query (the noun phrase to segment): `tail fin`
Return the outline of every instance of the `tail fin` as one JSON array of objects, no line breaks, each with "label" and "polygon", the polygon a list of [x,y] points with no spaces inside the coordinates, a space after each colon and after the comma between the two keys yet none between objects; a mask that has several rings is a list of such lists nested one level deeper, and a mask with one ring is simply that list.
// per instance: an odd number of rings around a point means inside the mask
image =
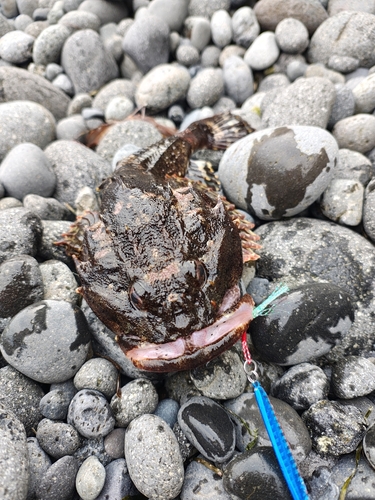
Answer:
[{"label": "tail fin", "polygon": [[227,112],[195,122],[188,128],[184,131],[178,134],[178,135],[189,143],[194,151],[202,149],[222,150],[228,148],[231,144],[244,137],[248,134],[254,131],[248,124],[239,117],[234,116],[229,112]]}]

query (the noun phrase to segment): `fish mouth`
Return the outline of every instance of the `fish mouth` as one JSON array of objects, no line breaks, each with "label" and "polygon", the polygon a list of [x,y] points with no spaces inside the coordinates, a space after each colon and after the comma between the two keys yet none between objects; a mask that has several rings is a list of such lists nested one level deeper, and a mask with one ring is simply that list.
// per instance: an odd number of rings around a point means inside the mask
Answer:
[{"label": "fish mouth", "polygon": [[207,362],[225,351],[235,343],[246,329],[253,318],[253,312],[254,302],[250,295],[246,294],[233,306],[225,310],[215,322],[183,338],[182,337],[172,342],[161,344],[148,343],[125,351],[126,355],[138,369],[156,372],[164,372],[189,370]]}]

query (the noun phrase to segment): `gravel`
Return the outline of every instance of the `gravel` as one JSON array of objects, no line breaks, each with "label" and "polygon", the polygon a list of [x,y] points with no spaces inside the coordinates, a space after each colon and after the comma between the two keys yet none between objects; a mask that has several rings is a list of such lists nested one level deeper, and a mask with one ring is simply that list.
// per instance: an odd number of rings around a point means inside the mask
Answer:
[{"label": "gravel", "polygon": [[[374,336],[375,220],[375,9],[373,0],[189,0],[58,0],[9,0],[0,2],[0,418],[0,497],[6,500],[73,500],[115,500],[140,495],[157,500],[194,500],[200,497],[227,500],[246,497],[253,487],[252,499],[289,497],[245,372],[239,344],[192,371],[158,375],[136,369],[120,348],[114,336],[76,292],[80,285],[73,258],[55,244],[85,210],[97,211],[101,201],[96,188],[113,172],[119,160],[162,139],[171,127],[184,129],[194,121],[229,109],[249,122],[255,131],[225,152],[197,153],[196,159],[210,161],[219,175],[226,197],[255,222],[255,231],[261,238],[260,259],[245,272],[243,285],[259,305],[280,282],[289,286],[290,292],[278,300],[267,316],[256,318],[250,326],[248,340],[258,364],[261,383],[268,393],[312,499],[338,500],[340,489],[355,468],[355,450],[363,439],[364,452],[347,492],[347,498],[375,498],[373,467],[375,462],[373,417],[364,418],[375,402]],[[219,469],[219,473],[192,459],[198,455]]]}]

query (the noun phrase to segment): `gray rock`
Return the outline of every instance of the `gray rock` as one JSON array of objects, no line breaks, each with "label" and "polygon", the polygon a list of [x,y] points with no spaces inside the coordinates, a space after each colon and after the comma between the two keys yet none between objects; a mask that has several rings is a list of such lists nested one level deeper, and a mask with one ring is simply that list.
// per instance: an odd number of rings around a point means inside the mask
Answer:
[{"label": "gray rock", "polygon": [[[290,85],[290,82],[288,78],[285,74],[280,73],[276,74],[267,75],[260,83],[258,87],[257,93],[260,92],[268,92],[277,89],[279,90],[286,87]],[[262,101],[262,107],[263,105],[263,99]]]},{"label": "gray rock", "polygon": [[331,113],[327,125],[329,129],[332,129],[337,122],[354,114],[355,103],[354,96],[352,90],[345,85],[341,84],[336,84],[335,87],[336,92],[336,96],[333,105],[331,109]]},{"label": "gray rock", "polygon": [[[5,197],[0,200],[0,210],[5,210],[9,208],[12,208],[23,207],[23,203],[18,200],[12,197]],[[4,187],[0,184],[4,196],[5,192]]]},{"label": "gray rock", "polygon": [[333,179],[323,194],[320,204],[323,213],[327,218],[340,224],[351,226],[356,226],[361,222],[362,218],[364,195],[364,188],[362,184],[356,180],[336,178],[337,179]]},{"label": "gray rock", "polygon": [[219,59],[221,51],[218,47],[211,45],[209,45],[202,50],[200,61],[201,61],[201,65],[203,68],[210,67],[217,67],[219,63]]},{"label": "gray rock", "polygon": [[14,413],[0,405],[0,496],[5,499],[11,499],[22,500],[26,499],[27,494],[29,470],[29,462],[25,431],[23,426]]},{"label": "gray rock", "polygon": [[347,499],[366,498],[370,499],[371,497],[375,495],[375,485],[373,485],[370,478],[373,476],[373,469],[367,461],[365,457],[361,456],[358,464],[357,462],[356,453],[354,452],[345,456],[341,456],[335,466],[330,469],[332,472],[331,480],[336,487],[341,491],[342,486],[353,470],[356,466],[356,473],[347,488]]},{"label": "gray rock", "polygon": [[283,52],[294,54],[303,53],[309,44],[309,34],[307,29],[304,24],[297,19],[291,18],[284,18],[277,26],[275,32],[276,40],[278,45]]},{"label": "gray rock", "polygon": [[46,21],[48,17],[48,15],[50,11],[49,7],[39,7],[35,9],[33,13],[33,20],[36,21]]},{"label": "gray rock", "polygon": [[78,471],[76,478],[76,489],[82,500],[92,500],[96,499],[102,490],[105,482],[106,474],[105,469],[96,456],[91,456],[85,460]]},{"label": "gray rock", "polygon": [[195,386],[204,396],[215,399],[224,400],[231,399],[237,397],[244,392],[247,382],[247,378],[242,366],[242,362],[237,353],[232,349],[225,352],[205,365],[197,368],[191,371],[191,378]]},{"label": "gray rock", "polygon": [[27,444],[29,460],[29,481],[27,495],[27,500],[35,498],[37,486],[40,482],[51,465],[51,460],[48,456],[40,446],[37,439],[35,437],[31,437],[27,439]]},{"label": "gray rock", "polygon": [[89,94],[85,93],[80,93],[82,94],[76,94],[72,99],[67,112],[67,116],[70,116],[76,114],[80,114],[82,110],[83,109],[87,107],[91,107],[93,99],[92,98]]},{"label": "gray rock", "polygon": [[337,71],[341,73],[349,73],[356,70],[359,66],[359,62],[356,58],[348,56],[342,55],[334,55],[329,58],[327,65],[331,69]]},{"label": "gray rock", "polygon": [[182,65],[188,67],[193,66],[198,64],[200,60],[199,52],[197,48],[191,44],[180,44],[176,51],[176,60]]},{"label": "gray rock", "polygon": [[102,438],[111,432],[115,425],[115,420],[112,414],[112,411],[106,399],[99,391],[85,389],[80,391],[73,397],[68,410],[67,422],[75,427],[82,436],[89,438]]},{"label": "gray rock", "polygon": [[48,159],[42,150],[37,145],[30,143],[23,143],[16,146],[9,152],[0,165],[0,180],[9,195],[21,200],[28,194],[33,194],[48,197],[54,192],[56,183],[56,177]]},{"label": "gray rock", "polygon": [[315,77],[310,78],[299,79],[285,89],[278,92],[273,101],[269,103],[263,113],[262,120],[266,126],[299,125],[307,125],[325,128],[327,125],[335,99],[335,89],[332,83],[325,78]]},{"label": "gray rock", "polygon": [[133,113],[134,108],[134,104],[132,100],[127,97],[123,97],[119,96],[120,97],[114,97],[108,104],[105,110],[105,118],[107,122],[112,120],[117,121],[123,120]]},{"label": "gray rock", "polygon": [[46,472],[37,486],[36,490],[37,498],[41,500],[49,500],[53,498],[55,500],[70,500],[74,494],[75,488],[75,478],[78,471],[78,462],[73,456],[65,456],[55,462]]},{"label": "gray rock", "polygon": [[[331,385],[334,395],[340,398],[347,399],[351,399],[356,397],[368,395],[375,390],[375,366],[370,360],[363,357],[355,356],[348,356],[334,364],[332,370]],[[363,376],[364,372],[367,376]]]},{"label": "gray rock", "polygon": [[107,1],[103,0],[85,0],[78,6],[78,12],[82,11],[87,12],[93,13],[98,16],[102,25],[113,22],[118,23],[122,19],[127,17],[128,11],[126,5],[121,2],[115,2],[111,3]]},{"label": "gray rock", "polygon": [[349,229],[330,222],[305,218],[297,218],[289,221],[265,224],[256,230],[262,241],[262,257],[257,264],[257,273],[259,277],[280,281],[291,286],[314,282],[327,282],[338,286],[343,289],[353,297],[353,302],[357,307],[354,323],[340,344],[335,346],[329,353],[328,358],[332,361],[343,356],[354,355],[361,355],[372,350],[372,341],[374,333],[374,325],[371,319],[375,311],[373,300],[373,290],[374,284],[371,278],[375,263],[375,254],[374,247],[368,240]]},{"label": "gray rock", "polygon": [[147,497],[163,500],[173,499],[178,495],[183,485],[184,473],[183,464],[177,440],[167,423],[155,415],[142,415],[131,422],[126,432],[125,445],[125,456],[130,476],[138,490]]},{"label": "gray rock", "polygon": [[18,255],[20,256],[11,257],[0,264],[0,317],[4,318],[13,316],[25,307],[43,298],[43,285],[41,273],[38,263],[34,258],[28,255]]},{"label": "gray rock", "polygon": [[114,395],[111,401],[111,407],[116,420],[116,425],[119,427],[126,427],[137,417],[144,414],[153,413],[157,406],[158,402],[158,395],[154,386],[148,379],[135,379],[121,388],[121,397]]},{"label": "gray rock", "polygon": [[41,221],[38,216],[22,207],[16,207],[0,211],[0,263],[11,257],[25,254],[35,256],[41,239],[42,229]]},{"label": "gray rock", "polygon": [[274,64],[278,58],[280,52],[276,42],[275,34],[270,31],[265,31],[257,37],[245,53],[244,60],[252,69],[259,71],[265,70]]},{"label": "gray rock", "polygon": [[8,152],[15,146],[21,143],[30,142],[38,146],[42,149],[54,139],[55,133],[55,121],[53,116],[46,108],[39,104],[29,101],[14,101],[0,104],[0,138],[0,159],[3,159]]},{"label": "gray rock", "polygon": [[91,29],[95,31],[99,31],[100,25],[100,21],[99,17],[95,14],[90,12],[84,11],[79,11],[74,9],[74,10],[66,13],[57,23],[66,27],[72,31],[76,31],[88,29]]},{"label": "gray rock", "polygon": [[306,78],[315,77],[321,77],[329,79],[332,83],[336,84],[338,83],[345,84],[345,78],[342,74],[332,70],[327,69],[323,64],[319,63],[317,64],[311,64],[306,68],[305,75]]},{"label": "gray rock", "polygon": [[260,33],[260,27],[254,12],[250,7],[245,6],[240,8],[233,13],[232,19],[233,39],[236,44],[241,46],[247,49],[253,42]]},{"label": "gray rock", "polygon": [[34,380],[44,383],[62,382],[72,377],[78,370],[85,360],[89,347],[90,334],[83,314],[78,307],[67,302],[47,300],[38,302],[24,309],[15,316],[4,330],[1,341],[1,352],[9,364]]},{"label": "gray rock", "polygon": [[358,11],[367,12],[375,15],[375,5],[373,0],[330,0],[328,7],[328,15],[332,16],[341,12],[349,10],[352,11]]},{"label": "gray rock", "polygon": [[355,450],[365,434],[365,427],[361,413],[358,409],[353,406],[343,406],[334,401],[323,400],[311,406],[302,416],[302,418],[306,425],[312,437],[313,448],[316,452],[324,455],[329,454],[336,456],[349,453]]},{"label": "gray rock", "polygon": [[64,300],[73,304],[78,303],[78,295],[76,291],[78,284],[72,272],[66,264],[57,260],[48,260],[40,264],[40,271],[42,275],[44,290],[44,300]]},{"label": "gray rock", "polygon": [[172,31],[180,31],[183,23],[188,13],[188,3],[184,0],[155,0],[148,4],[148,8],[147,10],[150,14],[158,17],[168,24],[169,29]]},{"label": "gray rock", "polygon": [[169,29],[167,23],[159,17],[152,15],[148,15],[134,21],[126,32],[123,41],[123,48],[126,54],[130,56],[142,72],[146,73],[154,67],[160,64],[164,64],[168,62],[169,52]]},{"label": "gray rock", "polygon": [[333,128],[332,133],[336,140],[340,148],[350,149],[362,153],[366,153],[375,147],[375,116],[366,114],[358,114],[338,121]]},{"label": "gray rock", "polygon": [[67,203],[73,207],[75,206],[75,199],[80,188],[88,186],[94,189],[111,173],[111,168],[110,163],[104,160],[97,154],[79,143],[72,141],[56,141],[48,146],[45,151],[46,156],[50,161],[57,177],[57,183],[54,195],[56,199],[62,203]]},{"label": "gray rock", "polygon": [[254,12],[263,31],[268,30],[274,31],[280,21],[286,18],[293,18],[302,22],[308,30],[311,36],[319,25],[325,21],[328,16],[326,11],[318,0],[261,0],[254,6]]},{"label": "gray rock", "polygon": [[244,61],[243,59],[237,56],[231,56],[225,60],[223,68],[223,76],[226,94],[235,101],[238,106],[242,105],[246,99],[252,95],[254,91],[253,86],[253,77],[252,72],[248,65]]},{"label": "gray rock", "polygon": [[307,409],[313,404],[323,399],[327,399],[330,387],[330,383],[323,370],[317,366],[307,363],[301,363],[292,367],[278,380],[272,386],[272,395],[275,397],[284,401],[298,411]]},{"label": "gray rock", "polygon": [[305,72],[307,68],[307,64],[302,61],[296,60],[292,60],[287,66],[286,70],[286,74],[290,81],[293,82],[298,78],[304,76]]},{"label": "gray rock", "polygon": [[353,89],[353,93],[355,102],[355,113],[371,113],[375,108],[375,73],[371,74],[362,81]]},{"label": "gray rock", "polygon": [[131,120],[116,124],[112,127],[110,129],[97,147],[97,154],[109,162],[117,151],[119,149],[126,144],[132,144],[142,148],[147,147],[161,139],[163,137],[158,130],[150,123],[140,120]]},{"label": "gray rock", "polygon": [[176,401],[172,399],[167,398],[160,401],[154,413],[156,415],[163,419],[173,429],[177,421],[177,417],[180,406]]},{"label": "gray rock", "polygon": [[54,198],[45,198],[45,197],[33,194],[29,194],[24,197],[23,202],[23,206],[27,209],[34,213],[44,220],[58,220],[67,219],[70,215],[67,209],[59,202]]},{"label": "gray rock", "polygon": [[117,77],[118,73],[118,68],[116,62],[113,57],[105,48],[98,34],[94,31],[90,29],[81,30],[71,35],[66,41],[63,47],[61,57],[61,63],[66,73],[72,81],[76,93],[81,92],[88,92],[99,88],[110,80]]},{"label": "gray rock", "polygon": [[64,246],[56,245],[56,242],[61,241],[63,233],[67,233],[70,229],[71,223],[67,221],[42,220],[42,235],[38,251],[38,256],[44,260],[57,259],[68,265],[72,265],[72,258],[66,254]]},{"label": "gray rock", "polygon": [[[77,392],[71,380],[58,384],[52,384],[51,389],[40,401],[39,408],[44,417],[53,420],[65,420],[67,415],[69,405],[72,399]],[[58,388],[52,389],[53,385]]]},{"label": "gray rock", "polygon": [[364,228],[366,233],[373,242],[375,242],[375,216],[374,218],[375,210],[375,180],[372,180],[366,188],[365,195],[363,213],[363,222]]},{"label": "gray rock", "polygon": [[76,208],[76,212],[77,216],[83,215],[86,210],[97,211],[99,210],[99,202],[98,198],[97,193],[87,186],[80,189],[75,200]]},{"label": "gray rock", "polygon": [[189,106],[193,109],[200,108],[213,105],[222,95],[224,90],[224,84],[222,72],[221,70],[212,68],[205,68],[200,71],[192,80],[186,96]]},{"label": "gray rock", "polygon": [[[293,126],[261,130],[251,134],[232,145],[224,154],[219,166],[219,177],[228,198],[240,208],[247,210],[264,220],[269,220],[297,214],[303,210],[319,197],[332,179],[338,154],[338,148],[336,142],[328,132],[316,127]],[[302,163],[304,167],[300,171]],[[291,182],[288,188],[289,178]]]},{"label": "gray rock", "polygon": [[33,43],[34,43],[34,38],[22,31],[16,30],[15,31],[11,31],[2,36],[0,40],[0,57],[4,60],[13,64],[19,64],[24,63],[30,59],[31,59]]},{"label": "gray rock", "polygon": [[42,31],[42,32],[35,41],[33,49],[33,61],[39,65],[46,65],[50,63],[58,63],[60,60],[60,56],[63,44],[70,35],[70,29],[61,24],[54,24]]},{"label": "gray rock", "polygon": [[82,444],[80,448],[75,452],[74,456],[78,461],[80,466],[88,457],[93,456],[97,457],[104,467],[110,463],[112,459],[106,452],[104,446],[104,438],[101,436],[94,438],[86,438],[82,437]]},{"label": "gray rock", "polygon": [[214,471],[209,469],[204,465],[196,461],[191,461],[186,469],[183,487],[180,495],[182,500],[196,500],[197,496],[197,492],[202,498],[220,500],[232,500],[233,496],[224,489],[222,478],[218,477]]},{"label": "gray rock", "polygon": [[106,474],[106,478],[104,486],[100,494],[95,500],[121,500],[128,497],[136,496],[138,492],[132,482],[127,468],[125,459],[121,458],[116,460],[107,465],[105,469]]},{"label": "gray rock", "polygon": [[105,359],[99,358],[94,358],[89,360],[79,369],[74,378],[74,384],[77,390],[86,389],[93,389],[99,391],[109,399],[115,395],[117,383],[118,373],[113,363]]},{"label": "gray rock", "polygon": [[340,149],[339,152],[338,164],[335,171],[334,178],[347,179],[355,180],[360,182],[366,187],[372,176],[372,165],[370,160],[360,153],[347,149]]},{"label": "gray rock", "polygon": [[[65,116],[70,100],[68,96],[52,85],[49,81],[42,77],[20,68],[0,66],[0,102],[19,101],[17,100],[32,101],[41,104],[51,112],[57,120]],[[35,118],[31,128],[34,128],[37,122]],[[44,142],[42,148],[48,143]],[[39,118],[42,124],[43,119]],[[48,141],[52,140],[53,135]]]},{"label": "gray rock", "polygon": [[230,4],[230,0],[191,0],[189,4],[189,9],[188,11],[190,16],[203,16],[208,18],[212,16],[216,11],[222,9],[229,10]]},{"label": "gray rock", "polygon": [[24,427],[27,435],[34,435],[33,429],[36,429],[39,422],[43,417],[39,409],[39,403],[44,394],[44,392],[38,384],[24,375],[14,368],[8,365],[0,369],[0,404],[15,414]]},{"label": "gray rock", "polygon": [[26,27],[25,32],[29,35],[30,35],[36,39],[41,33],[43,30],[49,26],[48,21],[44,20],[46,21],[37,21],[33,22],[29,25]]},{"label": "gray rock", "polygon": [[115,79],[110,82],[101,88],[95,97],[92,103],[93,107],[104,111],[111,100],[115,97],[126,97],[133,101],[134,101],[135,86],[134,83],[129,80],[123,79]]},{"label": "gray rock", "polygon": [[104,439],[104,447],[107,454],[114,459],[124,458],[124,446],[125,432],[125,428],[116,428],[108,434]]},{"label": "gray rock", "polygon": [[80,438],[78,432],[73,426],[63,422],[55,422],[46,418],[40,421],[37,429],[36,436],[40,445],[45,452],[53,458],[58,459],[68,455],[72,455],[78,448],[80,444]]},{"label": "gray rock", "polygon": [[52,84],[66,93],[67,95],[72,96],[74,95],[74,91],[73,84],[69,77],[65,74],[61,74],[57,75],[56,78],[53,79]]},{"label": "gray rock", "polygon": [[[5,35],[7,33],[13,30],[15,26],[16,29],[21,29],[21,28],[16,26],[16,22],[14,27],[12,25],[4,16],[5,15],[0,14],[0,35],[1,37]],[[17,16],[17,18],[21,16]]]},{"label": "gray rock", "polygon": [[308,57],[311,62],[320,62],[326,64],[332,55],[339,55],[352,57],[358,60],[360,65],[369,68],[375,64],[375,55],[372,49],[375,42],[375,19],[374,15],[363,12],[357,12],[345,11],[328,18],[317,30],[311,39]]},{"label": "gray rock", "polygon": [[231,18],[226,10],[221,9],[214,12],[211,18],[211,29],[212,39],[215,44],[219,47],[224,47],[231,43],[232,35],[232,29]]},{"label": "gray rock", "polygon": [[165,64],[158,66],[150,71],[141,81],[137,89],[135,97],[136,101],[138,107],[146,107],[155,112],[166,109],[177,101],[185,98],[189,87],[190,79],[189,72],[181,66]]},{"label": "gray rock", "polygon": [[202,17],[198,16],[196,17],[189,17],[185,20],[184,27],[184,33],[189,37],[192,44],[201,52],[208,44],[211,38],[211,28],[210,23],[207,18]]},{"label": "gray rock", "polygon": [[57,140],[79,140],[80,137],[85,135],[89,131],[86,123],[81,114],[72,115],[59,121],[56,127],[56,136]]}]

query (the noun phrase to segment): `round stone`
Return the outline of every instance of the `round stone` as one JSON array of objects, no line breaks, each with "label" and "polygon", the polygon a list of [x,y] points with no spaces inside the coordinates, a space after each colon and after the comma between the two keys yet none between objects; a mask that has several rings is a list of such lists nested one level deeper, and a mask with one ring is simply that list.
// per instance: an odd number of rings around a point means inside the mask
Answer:
[{"label": "round stone", "polygon": [[60,301],[44,300],[27,307],[18,313],[11,321],[3,333],[1,341],[1,351],[4,357],[13,367],[34,380],[44,383],[62,382],[72,377],[78,370],[85,360],[89,349],[90,334],[86,320],[82,312],[78,307],[67,302]]},{"label": "round stone", "polygon": [[[375,390],[375,365],[367,358],[355,356],[349,356],[337,361],[332,368],[331,385],[333,393],[340,398],[349,399],[369,394]],[[363,376],[364,372],[367,376]]]},{"label": "round stone", "polygon": [[37,439],[35,437],[31,437],[27,439],[27,444],[29,460],[29,480],[28,489],[27,493],[28,497],[36,496],[36,490],[38,485],[51,465],[51,460],[49,457],[40,446]]},{"label": "round stone", "polygon": [[70,36],[70,30],[65,26],[61,24],[53,24],[42,31],[35,41],[33,48],[33,59],[35,64],[47,66],[50,63],[59,63],[62,48],[65,41]]},{"label": "round stone", "polygon": [[79,369],[74,378],[74,384],[77,390],[86,389],[92,389],[97,390],[104,394],[107,398],[111,398],[116,392],[118,373],[113,363],[105,359],[99,358],[94,358],[89,360]]},{"label": "round stone", "polygon": [[113,430],[115,424],[115,420],[112,414],[112,411],[105,397],[98,391],[85,389],[78,392],[71,401],[68,412],[67,421],[76,428],[81,435],[88,438],[92,438],[103,437]]},{"label": "round stone", "polygon": [[40,481],[36,488],[36,496],[41,500],[47,500],[52,498],[55,500],[68,500],[73,497],[75,489],[75,480],[78,469],[79,468],[77,460],[71,456],[64,456],[52,464]]},{"label": "round stone", "polygon": [[364,153],[368,152],[375,147],[375,116],[367,114],[361,113],[343,119],[337,122],[333,128],[332,133],[336,140],[340,148],[345,148]]},{"label": "round stone", "polygon": [[53,458],[58,459],[68,455],[73,455],[80,445],[80,436],[74,427],[64,422],[55,422],[46,418],[39,423],[36,434],[39,443],[43,450],[49,454]]},{"label": "round stone", "polygon": [[253,9],[247,6],[243,6],[235,11],[233,14],[232,19],[233,39],[236,44],[243,47],[247,49],[253,42],[260,33],[260,27]]},{"label": "round stone", "polygon": [[252,95],[254,91],[253,86],[254,85],[252,72],[248,65],[243,60],[243,59],[237,56],[231,56],[226,59],[223,68],[223,75],[226,93],[229,97],[233,99],[238,106],[242,105],[246,99]]},{"label": "round stone", "polygon": [[192,109],[200,108],[213,105],[221,96],[224,90],[224,84],[222,72],[220,69],[210,68],[205,68],[198,72],[191,82],[186,98],[189,105]]},{"label": "round stone", "polygon": [[0,56],[3,60],[13,64],[19,64],[24,63],[30,59],[31,59],[32,48],[34,43],[34,37],[31,36],[24,32],[19,30],[14,30],[16,31],[11,31],[3,35],[0,40]]},{"label": "round stone", "polygon": [[251,45],[245,54],[244,60],[253,70],[260,71],[267,69],[275,63],[279,56],[280,51],[277,45],[275,34],[270,31],[265,31],[258,36]]},{"label": "round stone", "polygon": [[284,18],[277,26],[275,32],[276,40],[278,45],[283,52],[294,54],[302,53],[307,47],[309,43],[309,36],[308,31],[304,24],[297,19],[291,18]]},{"label": "round stone", "polygon": [[75,484],[78,493],[83,500],[93,500],[97,498],[103,488],[105,482],[106,474],[104,466],[100,462],[97,457],[91,456],[85,460],[78,471]]}]

